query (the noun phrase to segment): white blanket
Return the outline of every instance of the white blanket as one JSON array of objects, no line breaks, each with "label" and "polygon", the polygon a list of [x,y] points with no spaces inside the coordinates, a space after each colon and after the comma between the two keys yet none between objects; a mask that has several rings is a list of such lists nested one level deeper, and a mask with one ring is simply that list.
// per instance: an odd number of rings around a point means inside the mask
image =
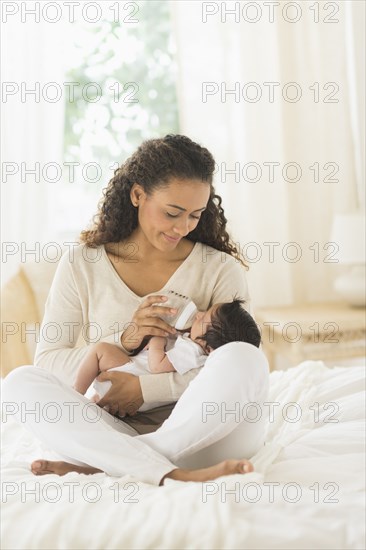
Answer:
[{"label": "white blanket", "polygon": [[360,367],[327,369],[322,362],[306,361],[294,369],[270,373],[270,402],[280,403],[273,407],[274,419],[269,423],[265,447],[252,459],[256,472],[244,475],[227,476],[210,483],[185,483],[168,480],[162,488],[138,482],[131,477],[113,478],[100,474],[89,476],[72,473],[61,478],[54,475],[35,477],[30,473],[29,464],[34,458],[57,458],[22,427],[10,421],[3,425],[2,520],[2,546],[3,550],[30,549],[247,549],[362,549],[366,547],[364,524],[365,474],[364,433],[364,368]]}]

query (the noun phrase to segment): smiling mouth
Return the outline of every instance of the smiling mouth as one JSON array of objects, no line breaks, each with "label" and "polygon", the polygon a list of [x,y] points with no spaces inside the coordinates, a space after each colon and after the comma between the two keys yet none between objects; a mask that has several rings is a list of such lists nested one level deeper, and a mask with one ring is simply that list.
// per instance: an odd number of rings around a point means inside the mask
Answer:
[{"label": "smiling mouth", "polygon": [[180,238],[171,237],[165,234],[163,234],[168,240],[176,242],[180,240]]}]

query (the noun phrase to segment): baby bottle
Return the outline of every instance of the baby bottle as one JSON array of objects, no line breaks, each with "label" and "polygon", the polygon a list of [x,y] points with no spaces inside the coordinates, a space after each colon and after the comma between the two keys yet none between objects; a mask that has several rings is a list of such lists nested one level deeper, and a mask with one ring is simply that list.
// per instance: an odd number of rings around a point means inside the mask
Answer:
[{"label": "baby bottle", "polygon": [[164,291],[158,294],[151,294],[154,295],[161,295],[165,296],[169,299],[163,303],[159,302],[152,305],[163,305],[167,307],[176,309],[177,313],[173,315],[162,315],[161,318],[168,323],[173,326],[178,330],[186,330],[191,327],[195,316],[198,310],[194,302],[188,297],[172,290]]}]

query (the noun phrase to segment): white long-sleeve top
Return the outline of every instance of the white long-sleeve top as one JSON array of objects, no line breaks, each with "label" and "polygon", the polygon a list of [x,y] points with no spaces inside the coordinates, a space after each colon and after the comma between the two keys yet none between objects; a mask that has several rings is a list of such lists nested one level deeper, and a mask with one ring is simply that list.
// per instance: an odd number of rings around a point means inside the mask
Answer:
[{"label": "white long-sleeve top", "polygon": [[[75,347],[81,332],[86,344],[93,344],[99,341],[114,343],[123,349],[120,340],[122,334],[134,313],[145,297],[138,296],[127,286],[114,269],[103,245],[93,249],[82,243],[63,255],[58,266],[46,301],[45,312],[40,332],[40,340],[37,346],[34,364],[47,369],[72,385],[79,365],[88,351],[87,346]],[[200,243],[196,243],[188,256],[177,269],[162,289],[157,289],[157,293],[168,290],[172,290],[190,297],[196,304],[199,310],[204,311],[216,303],[232,300],[235,294],[247,301],[246,308],[250,312],[249,297],[244,266],[231,256]],[[177,401],[190,382],[198,373],[200,369],[193,369],[183,375],[177,373],[147,374],[139,377],[145,403],[158,401],[168,403]]]}]

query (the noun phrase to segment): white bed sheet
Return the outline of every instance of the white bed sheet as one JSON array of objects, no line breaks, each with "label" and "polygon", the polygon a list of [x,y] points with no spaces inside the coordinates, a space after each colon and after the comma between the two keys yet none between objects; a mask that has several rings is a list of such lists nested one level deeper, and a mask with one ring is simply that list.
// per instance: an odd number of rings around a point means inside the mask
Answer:
[{"label": "white bed sheet", "polygon": [[[274,421],[269,423],[265,447],[252,459],[256,471],[250,474],[223,477],[207,484],[167,481],[164,487],[154,487],[137,481],[130,476],[112,478],[102,474],[88,476],[71,473],[61,478],[53,475],[35,478],[29,470],[29,463],[38,457],[57,458],[21,426],[9,421],[3,425],[2,512],[2,546],[3,550],[30,549],[248,549],[362,549],[366,547],[364,520],[365,508],[365,423],[364,367],[327,369],[321,361],[307,361],[292,369],[270,373],[270,402],[281,403],[275,408]],[[295,407],[286,405],[294,402],[301,406],[301,418],[293,423]]]}]

